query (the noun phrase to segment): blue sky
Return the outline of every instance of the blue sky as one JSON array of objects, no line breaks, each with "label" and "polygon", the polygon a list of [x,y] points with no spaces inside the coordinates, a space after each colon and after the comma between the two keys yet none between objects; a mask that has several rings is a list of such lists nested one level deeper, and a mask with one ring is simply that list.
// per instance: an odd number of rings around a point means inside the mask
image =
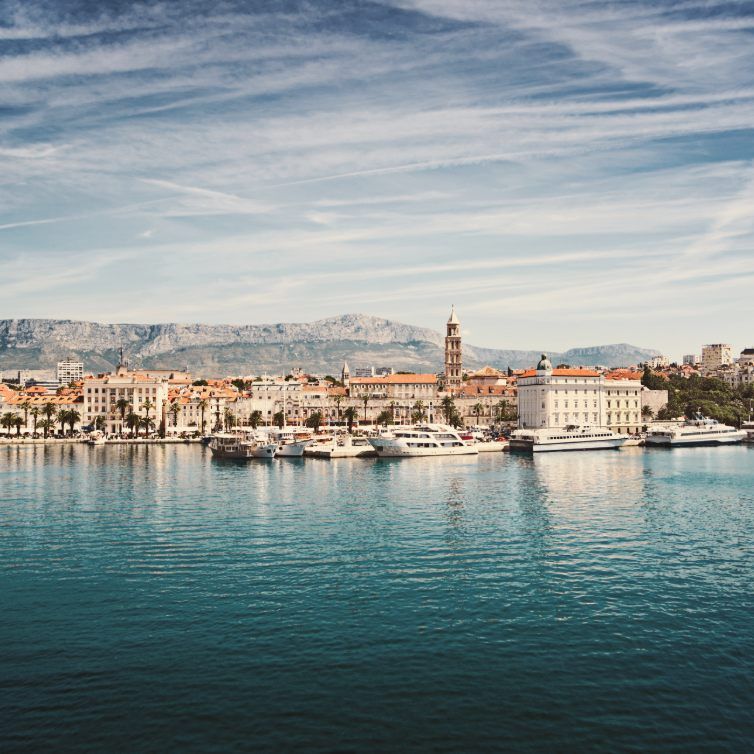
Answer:
[{"label": "blue sky", "polygon": [[358,311],[440,329],[454,301],[469,342],[492,347],[565,349],[572,346],[628,341],[680,356],[714,340],[742,347],[754,341],[754,2],[588,2],[577,0],[433,0],[266,2],[0,2],[0,317],[51,317],[133,322],[186,321],[241,323],[308,320]]}]

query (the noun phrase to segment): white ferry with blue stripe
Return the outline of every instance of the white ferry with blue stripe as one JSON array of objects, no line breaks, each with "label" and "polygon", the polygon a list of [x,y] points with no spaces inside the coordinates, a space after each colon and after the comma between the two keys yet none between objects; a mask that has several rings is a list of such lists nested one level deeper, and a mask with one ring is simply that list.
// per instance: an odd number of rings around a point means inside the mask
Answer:
[{"label": "white ferry with blue stripe", "polygon": [[650,428],[647,433],[645,441],[647,445],[672,447],[685,446],[712,446],[739,443],[747,439],[747,431],[723,424],[697,413],[693,419],[679,426],[662,426]]},{"label": "white ferry with blue stripe", "polygon": [[606,427],[597,427],[569,425],[565,427],[555,428],[527,429],[520,429],[513,432],[510,438],[509,449],[513,451],[536,453],[540,452],[615,449],[622,447],[629,439],[628,435],[619,434]]}]

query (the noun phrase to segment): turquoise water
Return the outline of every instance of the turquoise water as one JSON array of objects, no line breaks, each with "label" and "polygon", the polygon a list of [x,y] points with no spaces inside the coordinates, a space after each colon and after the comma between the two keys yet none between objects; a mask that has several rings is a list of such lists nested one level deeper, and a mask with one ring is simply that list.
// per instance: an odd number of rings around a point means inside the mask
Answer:
[{"label": "turquoise water", "polygon": [[219,462],[198,446],[131,447],[0,448],[0,751],[436,751],[748,751],[754,740],[754,447],[555,454],[534,458],[496,454],[454,459]]}]

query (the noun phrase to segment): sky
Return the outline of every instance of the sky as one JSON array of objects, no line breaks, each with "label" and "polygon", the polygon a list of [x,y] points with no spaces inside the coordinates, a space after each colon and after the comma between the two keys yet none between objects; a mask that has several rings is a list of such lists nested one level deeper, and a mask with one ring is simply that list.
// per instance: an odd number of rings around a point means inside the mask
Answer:
[{"label": "sky", "polygon": [[43,317],[118,322],[258,323],[308,321],[355,311],[441,330],[454,302],[468,342],[487,347],[559,349],[628,341],[678,357],[712,341],[754,346],[754,2],[691,0],[672,2],[557,0],[308,0],[137,2],[106,0],[0,2],[0,318]]}]

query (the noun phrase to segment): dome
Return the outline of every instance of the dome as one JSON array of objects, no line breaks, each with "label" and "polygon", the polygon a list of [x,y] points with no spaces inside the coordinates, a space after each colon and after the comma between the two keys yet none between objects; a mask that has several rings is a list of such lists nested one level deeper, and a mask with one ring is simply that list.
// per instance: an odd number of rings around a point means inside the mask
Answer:
[{"label": "dome", "polygon": [[541,358],[537,366],[537,371],[552,371],[552,365],[546,354],[542,354]]}]

